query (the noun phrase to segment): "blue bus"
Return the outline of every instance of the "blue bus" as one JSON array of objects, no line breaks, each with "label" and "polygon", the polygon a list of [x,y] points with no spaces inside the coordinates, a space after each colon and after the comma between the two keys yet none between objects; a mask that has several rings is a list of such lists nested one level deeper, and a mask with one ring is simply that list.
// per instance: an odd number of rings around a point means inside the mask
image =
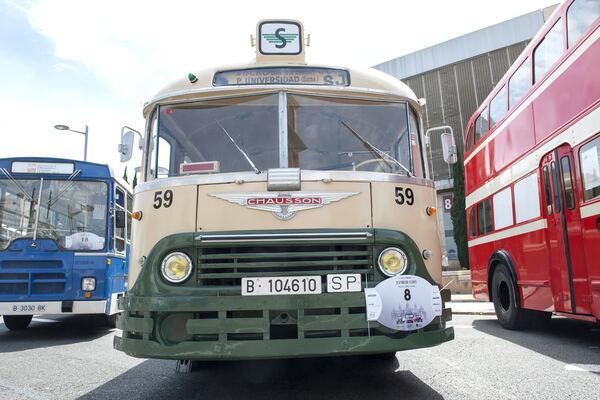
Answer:
[{"label": "blue bus", "polygon": [[127,289],[127,283],[132,197],[129,185],[115,176],[107,165],[65,159],[45,158],[0,158],[0,313],[8,330],[20,330],[28,327],[34,314],[104,314],[108,324],[114,327],[118,311],[117,302]]}]

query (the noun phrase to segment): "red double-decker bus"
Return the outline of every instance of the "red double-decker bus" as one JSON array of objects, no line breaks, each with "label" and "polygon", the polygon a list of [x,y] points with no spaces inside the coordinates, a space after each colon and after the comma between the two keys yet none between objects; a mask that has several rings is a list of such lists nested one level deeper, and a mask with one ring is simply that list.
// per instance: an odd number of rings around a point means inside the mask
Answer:
[{"label": "red double-decker bus", "polygon": [[549,318],[553,313],[591,321],[600,320],[600,43],[600,0],[566,0],[552,15],[470,120],[465,135],[465,184],[468,227],[468,242],[473,292],[476,298],[493,300],[499,322],[507,329],[524,329],[536,318]]}]

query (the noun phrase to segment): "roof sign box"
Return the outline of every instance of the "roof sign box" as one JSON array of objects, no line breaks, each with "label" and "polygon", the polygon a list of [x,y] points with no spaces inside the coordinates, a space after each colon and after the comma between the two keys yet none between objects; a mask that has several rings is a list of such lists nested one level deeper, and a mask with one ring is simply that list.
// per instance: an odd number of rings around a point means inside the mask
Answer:
[{"label": "roof sign box", "polygon": [[298,22],[290,21],[265,21],[260,23],[258,28],[259,38],[259,53],[266,55],[299,55],[302,51],[302,39],[303,41],[301,26]]},{"label": "roof sign box", "polygon": [[11,168],[11,172],[14,173],[45,174],[72,174],[74,171],[74,163],[39,162],[23,161],[13,161]]},{"label": "roof sign box", "polygon": [[312,67],[267,67],[265,68],[257,68],[223,71],[217,72],[214,77],[213,82],[213,86],[260,85],[313,85],[336,86],[350,86],[350,76],[348,71],[339,69]]}]

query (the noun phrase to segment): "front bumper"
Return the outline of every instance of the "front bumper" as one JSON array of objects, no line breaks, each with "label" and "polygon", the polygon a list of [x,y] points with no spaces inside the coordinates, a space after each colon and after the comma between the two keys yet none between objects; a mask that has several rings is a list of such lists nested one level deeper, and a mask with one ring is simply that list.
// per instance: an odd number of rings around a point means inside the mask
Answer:
[{"label": "front bumper", "polygon": [[103,314],[106,312],[107,300],[100,301],[54,301],[10,302],[0,302],[0,315],[33,315],[56,314]]},{"label": "front bumper", "polygon": [[[445,321],[451,320],[451,311],[447,309],[428,326],[414,332],[395,332],[381,326],[376,322],[367,322],[364,310],[359,309],[365,305],[364,293],[354,293],[310,295],[245,297],[237,296],[198,296],[182,298],[166,297],[124,297],[122,304],[125,312],[118,318],[118,327],[123,330],[122,337],[114,337],[114,348],[135,357],[146,358],[205,360],[226,360],[309,357],[385,353],[434,346],[453,339],[454,329],[445,327]],[[296,332],[294,337],[276,338],[272,316],[281,310],[289,312],[298,311],[291,329]],[[305,310],[334,309],[338,313],[329,315],[305,315]],[[262,313],[262,317],[236,318],[236,313],[250,310]],[[182,340],[176,343],[170,341],[168,336],[174,332]],[[311,332],[323,332],[334,337],[309,336]],[[215,318],[200,317],[208,313],[215,313]],[[184,316],[178,320],[168,320],[173,315]]]}]

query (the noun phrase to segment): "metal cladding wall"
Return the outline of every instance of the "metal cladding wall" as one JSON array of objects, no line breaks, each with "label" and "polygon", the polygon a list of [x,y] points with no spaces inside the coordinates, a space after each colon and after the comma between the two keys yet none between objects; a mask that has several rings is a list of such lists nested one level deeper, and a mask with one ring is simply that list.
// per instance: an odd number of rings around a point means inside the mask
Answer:
[{"label": "metal cladding wall", "polygon": [[[421,74],[402,79],[419,97],[427,100],[424,123],[426,129],[442,125],[449,125],[453,128],[456,140],[461,152],[463,145],[462,137],[468,120],[478,106],[487,96],[525,47],[528,41],[524,42],[483,54],[477,57]],[[439,134],[434,134],[431,138],[430,150],[432,157],[430,161],[433,166],[432,170],[436,181],[451,179],[451,168],[443,161]]]},{"label": "metal cladding wall", "polygon": [[[491,91],[542,26],[544,22],[558,5],[554,5],[462,36],[374,66],[375,68],[402,80],[414,91],[418,98],[426,98],[426,105],[423,120],[425,130],[447,124],[452,127],[458,147],[462,154],[464,130],[470,117]],[[439,131],[432,134],[428,151],[428,160],[438,191],[438,206],[443,211],[438,214],[441,229],[440,236],[450,260],[456,259],[456,245],[453,238],[453,229],[448,204],[451,199],[451,190],[453,185],[451,168],[443,160]]]}]

